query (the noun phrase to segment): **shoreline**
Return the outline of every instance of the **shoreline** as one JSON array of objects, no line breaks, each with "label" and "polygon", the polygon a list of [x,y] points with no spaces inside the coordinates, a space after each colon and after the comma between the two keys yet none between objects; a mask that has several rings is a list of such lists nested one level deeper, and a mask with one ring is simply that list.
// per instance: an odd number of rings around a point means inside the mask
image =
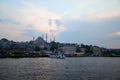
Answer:
[{"label": "shoreline", "polygon": [[[70,56],[65,58],[74,58],[87,57],[99,57],[97,58],[102,57],[107,57],[105,58],[111,57],[109,58],[117,57],[115,58],[119,57],[120,57],[120,56],[78,56],[76,57],[74,56]],[[19,59],[20,58],[51,58],[49,57],[0,57],[0,59],[7,58]]]}]

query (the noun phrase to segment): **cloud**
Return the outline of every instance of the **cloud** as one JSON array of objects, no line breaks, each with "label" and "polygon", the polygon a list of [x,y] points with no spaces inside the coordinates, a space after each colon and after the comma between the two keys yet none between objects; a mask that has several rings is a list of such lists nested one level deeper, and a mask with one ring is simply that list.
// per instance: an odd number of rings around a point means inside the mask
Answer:
[{"label": "cloud", "polygon": [[62,17],[63,21],[76,20],[76,21],[89,22],[99,22],[107,20],[116,18],[120,17],[120,11],[109,11],[107,12],[92,13],[90,15],[89,12],[87,12],[88,14],[87,14],[83,16],[79,14],[80,15],[76,15],[64,16]]},{"label": "cloud", "polygon": [[52,24],[52,20],[50,18],[48,21],[48,25],[51,26]]},{"label": "cloud", "polygon": [[[3,4],[1,5],[0,12],[1,10],[0,19],[0,26],[3,26],[1,27],[0,28],[0,33],[4,33],[3,34],[2,38],[4,36],[8,37],[9,36],[14,37],[14,38],[19,36],[20,35],[27,37],[26,36],[28,35],[23,35],[24,31],[28,29],[27,34],[29,34],[29,31],[31,27],[30,28],[31,25],[34,32],[36,32],[34,31],[41,33],[46,33],[47,31],[48,35],[52,35],[50,34],[57,36],[62,32],[65,31],[65,27],[64,26],[59,24],[60,19],[61,20],[60,16],[47,10],[47,9],[40,7],[37,6],[32,3],[22,0],[19,2],[25,7],[23,8],[19,6],[20,7],[14,6],[10,6],[10,3],[9,5]],[[11,31],[11,29],[13,30],[15,31]],[[29,24],[30,26],[28,26]],[[36,34],[38,34],[37,32]],[[54,22],[51,22],[52,21]],[[18,24],[20,25],[17,25]]]},{"label": "cloud", "polygon": [[115,11],[117,12],[113,12],[103,13],[97,14],[93,17],[95,17],[95,20],[102,20],[111,19],[115,18],[120,17],[120,11]]},{"label": "cloud", "polygon": [[120,32],[116,32],[116,35],[120,35]]},{"label": "cloud", "polygon": [[23,31],[22,34],[27,36],[34,37],[38,37],[42,35],[42,33],[33,29],[27,29]]},{"label": "cloud", "polygon": [[113,35],[118,36],[120,36],[120,31],[118,32],[113,33]]},{"label": "cloud", "polygon": [[56,19],[54,20],[56,25],[59,26],[63,25],[62,24],[60,20],[58,19]]},{"label": "cloud", "polygon": [[97,22],[102,21],[108,19],[119,17],[120,17],[120,2],[117,0],[112,1],[114,0],[89,0],[91,1],[87,0],[75,0],[74,2],[76,3],[74,8],[72,5],[72,10],[68,11],[66,16],[63,16],[63,19],[67,20],[72,19],[81,21],[92,22]]},{"label": "cloud", "polygon": [[[104,44],[113,44],[113,43],[117,44],[117,42],[119,42],[120,44],[120,41],[119,41],[115,42],[116,40],[120,40],[120,37],[118,36],[120,31],[117,30],[120,30],[120,26],[119,28],[120,22],[120,17],[116,17],[114,18],[106,19],[102,21],[98,21],[94,22],[93,20],[93,22],[83,21],[75,19],[70,19],[68,20],[64,23],[63,24],[68,27],[66,27],[66,31],[60,34],[60,38],[62,41],[69,42],[74,42],[81,43],[92,44],[104,46]],[[115,45],[111,47],[116,47]],[[114,36],[113,34],[114,32]]]},{"label": "cloud", "polygon": [[14,20],[8,19],[0,19],[0,23],[7,24],[8,23],[12,23],[18,25],[20,25],[20,22]]},{"label": "cloud", "polygon": [[[113,43],[112,38],[113,40],[117,39],[118,41],[120,26],[119,28],[120,22],[120,6],[118,0],[73,0],[69,1],[61,0],[56,1],[56,0],[47,1],[43,1],[37,0],[36,1],[32,0],[28,1],[29,0],[10,0],[12,1],[6,0],[2,0],[0,3],[0,38],[1,38],[5,37],[13,40],[24,41],[32,39],[31,37],[34,36],[36,37],[41,35],[42,34],[47,32],[49,36],[59,36],[60,40],[67,42],[75,42],[82,43],[80,42],[90,43],[94,43],[98,44],[103,43],[103,44],[109,42],[110,40],[112,41],[108,44]],[[111,34],[115,34],[113,35],[111,37]]]},{"label": "cloud", "polygon": [[63,31],[64,31],[64,26],[62,25],[58,27],[57,25],[52,22],[52,20],[56,19],[60,20],[60,16],[57,15],[44,9],[36,7],[36,6],[30,3],[28,3],[24,2],[24,3],[28,8],[22,11],[21,10],[22,14],[25,14],[25,18],[26,17],[24,21],[26,23],[31,23],[32,26],[37,30],[43,33],[44,33],[48,32],[46,33],[50,34],[50,31],[53,30],[58,30],[57,34],[55,31],[54,35],[57,35]]}]

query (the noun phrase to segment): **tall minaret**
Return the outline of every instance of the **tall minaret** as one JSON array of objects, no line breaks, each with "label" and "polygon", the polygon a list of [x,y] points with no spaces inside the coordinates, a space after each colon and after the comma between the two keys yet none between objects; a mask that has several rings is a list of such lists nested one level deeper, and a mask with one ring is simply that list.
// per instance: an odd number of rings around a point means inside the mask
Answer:
[{"label": "tall minaret", "polygon": [[35,41],[35,37],[33,37],[33,41]]},{"label": "tall minaret", "polygon": [[33,37],[33,48],[35,48],[35,37]]},{"label": "tall minaret", "polygon": [[42,34],[42,37],[44,41],[44,34]]},{"label": "tall minaret", "polygon": [[48,37],[46,32],[46,43],[47,41],[47,37]]},{"label": "tall minaret", "polygon": [[51,36],[50,38],[50,43],[51,41]]},{"label": "tall minaret", "polygon": [[55,41],[55,35],[54,37],[54,43]]}]

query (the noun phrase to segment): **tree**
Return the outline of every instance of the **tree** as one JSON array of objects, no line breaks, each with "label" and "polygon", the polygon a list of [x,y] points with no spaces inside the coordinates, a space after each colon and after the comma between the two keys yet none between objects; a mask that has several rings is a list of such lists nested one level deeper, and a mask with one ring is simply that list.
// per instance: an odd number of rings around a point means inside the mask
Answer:
[{"label": "tree", "polygon": [[79,45],[77,45],[76,50],[76,52],[80,52],[80,48]]},{"label": "tree", "polygon": [[58,49],[58,44],[55,42],[53,41],[49,44],[51,44],[51,46],[50,50],[53,51]]},{"label": "tree", "polygon": [[47,50],[49,48],[45,47],[44,46],[44,50]]},{"label": "tree", "polygon": [[42,50],[39,46],[35,46],[35,51],[41,51]]},{"label": "tree", "polygon": [[81,46],[83,48],[86,46],[82,43]]},{"label": "tree", "polygon": [[86,53],[93,53],[93,50],[89,49],[88,50],[87,48]]}]

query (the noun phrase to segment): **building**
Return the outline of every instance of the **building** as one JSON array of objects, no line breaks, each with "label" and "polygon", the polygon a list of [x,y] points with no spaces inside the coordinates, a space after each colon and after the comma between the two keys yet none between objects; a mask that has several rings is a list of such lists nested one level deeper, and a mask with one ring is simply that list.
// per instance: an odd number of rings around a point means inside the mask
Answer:
[{"label": "building", "polygon": [[40,46],[38,47],[43,48],[47,46],[47,43],[43,38],[39,37],[34,41],[34,45],[36,46]]},{"label": "building", "polygon": [[62,46],[62,47],[64,54],[75,54],[76,52],[76,44],[66,44]]},{"label": "building", "polygon": [[103,53],[101,48],[97,46],[93,46],[92,49],[94,53],[94,56],[102,56],[103,54]]}]

